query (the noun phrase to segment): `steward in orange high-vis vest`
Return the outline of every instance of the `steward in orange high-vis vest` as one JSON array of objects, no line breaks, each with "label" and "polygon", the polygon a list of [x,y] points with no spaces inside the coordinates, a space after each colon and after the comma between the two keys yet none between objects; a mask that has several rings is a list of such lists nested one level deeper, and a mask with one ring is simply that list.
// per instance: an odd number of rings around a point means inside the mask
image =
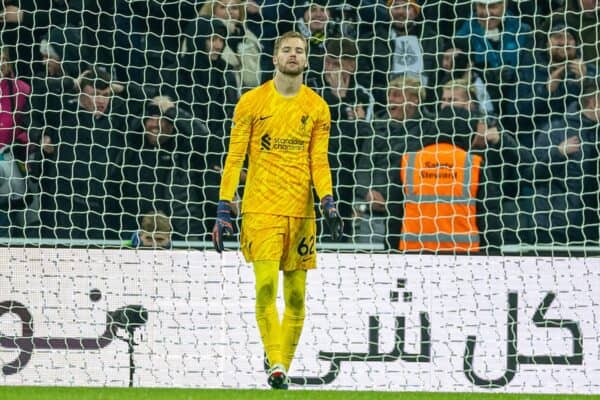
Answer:
[{"label": "steward in orange high-vis vest", "polygon": [[399,250],[462,251],[479,251],[479,232],[476,219],[476,199],[479,182],[481,163],[481,156],[473,155],[454,145],[446,143],[437,143],[427,146],[420,151],[404,154],[401,163],[401,180],[404,184],[404,214],[399,245]]},{"label": "steward in orange high-vis vest", "polygon": [[482,158],[468,152],[471,129],[469,124],[452,115],[440,115],[439,124],[441,133],[430,143],[424,140],[424,147],[418,151],[405,153],[401,161],[400,177],[404,199],[404,208],[399,246],[400,250],[416,251],[479,252],[480,236],[477,221],[477,196],[481,174]]}]

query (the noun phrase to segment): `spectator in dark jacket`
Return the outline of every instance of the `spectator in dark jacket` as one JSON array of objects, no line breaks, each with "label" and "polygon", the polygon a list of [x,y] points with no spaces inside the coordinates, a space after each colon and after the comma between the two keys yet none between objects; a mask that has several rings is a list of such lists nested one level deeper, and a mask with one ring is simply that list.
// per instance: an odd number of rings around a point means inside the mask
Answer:
[{"label": "spectator in dark jacket", "polygon": [[357,49],[354,42],[346,38],[329,38],[326,43],[326,54],[324,60],[323,71],[319,74],[312,74],[308,79],[313,86],[314,90],[320,94],[329,106],[332,121],[330,136],[329,159],[335,191],[335,197],[338,201],[338,210],[342,217],[346,219],[344,223],[345,238],[352,237],[353,194],[355,183],[355,170],[358,156],[361,150],[362,138],[357,134],[361,130],[367,129],[369,123],[373,117],[373,98],[367,90],[356,82],[355,75],[357,64]]},{"label": "spectator in dark jacket", "polygon": [[489,174],[502,189],[503,196],[515,199],[523,182],[518,168],[524,164],[531,163],[531,154],[530,150],[519,145],[513,135],[499,125],[497,119],[482,110],[476,100],[475,88],[465,80],[459,79],[447,83],[443,86],[442,97],[438,108],[440,112],[449,107],[456,109],[461,108],[469,112],[472,120],[478,123],[474,126],[475,131],[470,144],[470,150],[483,157],[487,170],[494,172]]},{"label": "spectator in dark jacket", "polygon": [[[181,239],[193,236],[198,237],[209,231],[201,223],[208,215],[202,211],[202,203],[205,199],[202,192],[207,189],[201,186],[201,175],[205,168],[206,140],[208,132],[205,126],[183,110],[177,108],[169,98],[157,97],[147,103],[144,113],[144,117],[132,126],[132,131],[127,134],[126,148],[124,157],[123,208],[126,212],[127,221],[126,228],[135,229],[137,217],[153,210],[160,210],[170,216],[175,236]],[[218,201],[218,193],[209,200]]]},{"label": "spectator in dark jacket", "polygon": [[179,99],[183,103],[182,106],[206,124],[211,134],[208,150],[212,159],[211,166],[222,166],[221,158],[226,149],[225,136],[229,129],[234,107],[238,97],[237,84],[231,68],[221,57],[224,48],[227,35],[227,30],[222,21],[215,19],[208,19],[200,17],[187,28],[181,61],[182,68],[164,71],[168,83],[165,89],[166,93],[172,93],[171,97]]},{"label": "spectator in dark jacket", "polygon": [[295,9],[296,19],[294,30],[298,31],[307,39],[308,45],[308,67],[309,73],[312,71],[318,73],[323,70],[324,56],[326,52],[325,44],[328,37],[332,36],[332,30],[333,26],[330,20],[330,15],[331,11],[327,0],[317,0],[315,1],[305,0]]},{"label": "spectator in dark jacket", "polygon": [[116,13],[114,17],[114,27],[107,32],[114,34],[115,47],[114,54],[117,61],[115,68],[119,80],[150,84],[162,84],[160,70],[177,64],[177,53],[180,47],[182,35],[187,25],[192,23],[196,18],[196,1],[124,1],[120,0],[116,2]]},{"label": "spectator in dark jacket", "polygon": [[42,39],[39,44],[39,50],[41,61],[40,68],[36,68],[37,72],[31,80],[32,86],[31,104],[32,108],[30,134],[32,142],[41,144],[46,143],[56,142],[57,132],[61,124],[60,118],[63,107],[64,94],[77,90],[77,76],[73,77],[68,75],[66,68],[71,72],[76,72],[76,68],[72,68],[72,49],[62,39],[57,28],[51,28],[49,36]]},{"label": "spectator in dark jacket", "polygon": [[[36,73],[31,80],[31,109],[28,126],[31,151],[28,162],[28,170],[32,177],[40,180],[40,187],[49,188],[49,182],[44,181],[49,175],[54,166],[47,163],[53,157],[55,150],[55,145],[58,141],[59,134],[58,132],[62,124],[61,117],[67,105],[63,103],[67,98],[66,94],[72,95],[77,89],[78,82],[77,77],[72,77],[66,74],[65,69],[70,62],[64,60],[66,48],[55,42],[51,45],[49,39],[44,36],[39,45],[39,50],[41,61],[36,69]],[[53,27],[51,31],[58,31]]]},{"label": "spectator in dark jacket", "polygon": [[64,102],[65,108],[61,116],[62,125],[58,133],[57,141],[52,143],[55,151],[49,157],[49,179],[45,180],[48,186],[44,188],[46,194],[43,208],[51,211],[43,223],[49,230],[51,235],[66,238],[89,239],[117,239],[121,230],[120,221],[120,187],[122,180],[121,168],[124,144],[124,135],[128,130],[126,119],[127,111],[124,102],[111,94],[110,77],[104,72],[98,70],[86,74],[79,83],[80,91],[78,95],[72,96]]},{"label": "spectator in dark jacket", "polygon": [[527,56],[523,65],[518,67],[517,93],[509,96],[517,101],[510,103],[509,109],[518,119],[517,130],[521,144],[530,148],[533,144],[536,130],[549,125],[552,119],[565,113],[571,104],[578,103],[582,90],[584,80],[595,76],[596,70],[593,63],[586,63],[582,60],[577,32],[566,25],[560,20],[555,20],[548,31],[547,44],[546,48],[538,50],[531,56]]},{"label": "spectator in dark jacket", "polygon": [[[503,117],[507,104],[510,100],[509,94],[514,92],[514,85],[516,81],[516,68],[524,63],[524,55],[533,48],[533,39],[530,27],[506,9],[506,0],[474,0],[473,16],[461,26],[457,32],[455,38],[457,46],[462,48],[471,58],[475,68],[479,70],[484,78],[487,89],[495,103],[494,107]],[[509,129],[514,129],[514,116],[510,115],[504,123]]]},{"label": "spectator in dark jacket", "polygon": [[356,44],[348,38],[332,38],[327,40],[323,69],[316,73],[308,73],[307,83],[311,88],[319,93],[330,106],[332,121],[345,121],[364,120],[369,121],[373,118],[374,106],[374,100],[369,91],[356,81],[357,60],[358,54]]},{"label": "spectator in dark jacket", "polygon": [[204,198],[208,200],[203,204],[203,215],[216,215],[216,202],[218,198],[214,199],[214,190],[218,188],[220,180],[220,174],[227,146],[227,139],[235,104],[238,97],[237,83],[231,68],[222,58],[227,30],[222,21],[215,19],[210,20],[200,17],[187,28],[181,61],[182,68],[165,71],[166,81],[170,83],[165,88],[166,93],[173,93],[172,97],[180,100],[179,106],[207,125],[209,133],[206,139],[205,156],[202,166],[202,175],[198,184],[205,189]]},{"label": "spectator in dark jacket", "polygon": [[386,224],[388,213],[386,206],[390,180],[390,170],[393,165],[399,164],[401,156],[405,151],[419,146],[421,142],[421,133],[432,131],[431,122],[423,118],[420,107],[421,99],[425,96],[425,92],[421,85],[420,80],[412,76],[401,75],[390,82],[385,110],[376,115],[371,125],[359,131],[358,137],[362,142],[356,173],[355,206],[359,218],[357,222],[360,231],[356,232],[358,242],[366,242],[383,243],[385,238]]},{"label": "spectator in dark jacket", "polygon": [[535,241],[544,243],[587,244],[598,242],[598,200],[599,180],[598,161],[599,153],[598,146],[599,138],[598,124],[600,120],[600,82],[596,79],[586,81],[581,100],[581,110],[568,112],[565,116],[554,119],[548,134],[541,134],[537,137],[534,149],[535,162],[531,167],[531,179],[534,183],[533,204],[533,216],[536,233]]},{"label": "spectator in dark jacket", "polygon": [[[70,77],[75,78],[79,77],[84,71],[90,69],[90,61],[95,57],[89,54],[90,48],[83,45],[82,32],[82,28],[76,26],[69,25],[62,27],[51,26],[48,30],[47,35],[44,36],[45,42],[41,51],[47,52],[51,52],[52,58],[60,62],[61,69],[63,74]],[[46,68],[42,68],[37,74],[44,74]]]}]

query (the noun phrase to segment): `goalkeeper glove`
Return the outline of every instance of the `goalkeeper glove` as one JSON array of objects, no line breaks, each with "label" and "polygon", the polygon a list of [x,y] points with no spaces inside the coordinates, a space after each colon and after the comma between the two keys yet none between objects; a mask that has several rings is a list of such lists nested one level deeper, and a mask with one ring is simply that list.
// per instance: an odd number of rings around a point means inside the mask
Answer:
[{"label": "goalkeeper glove", "polygon": [[233,234],[233,229],[231,219],[231,214],[232,210],[230,202],[222,200],[220,200],[218,204],[217,211],[217,217],[213,229],[212,233],[212,237],[213,245],[217,252],[221,253],[224,249],[223,244],[223,236],[228,236]]},{"label": "goalkeeper glove", "polygon": [[337,210],[333,196],[327,195],[321,200],[322,212],[331,234],[333,240],[339,240],[343,235],[343,222]]}]

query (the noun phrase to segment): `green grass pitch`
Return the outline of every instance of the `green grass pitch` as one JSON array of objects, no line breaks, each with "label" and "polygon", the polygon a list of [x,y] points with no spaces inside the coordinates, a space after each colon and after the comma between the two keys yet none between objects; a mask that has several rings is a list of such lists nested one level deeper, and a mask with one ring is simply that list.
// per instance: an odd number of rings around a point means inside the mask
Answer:
[{"label": "green grass pitch", "polygon": [[9,400],[122,400],[199,400],[203,399],[212,400],[260,400],[264,399],[307,400],[418,400],[589,400],[596,399],[600,400],[600,396],[568,395],[495,394],[483,393],[426,393],[404,392],[360,392],[338,391],[303,391],[299,390],[281,391],[256,390],[178,389],[124,388],[32,387],[0,386],[0,400]]}]

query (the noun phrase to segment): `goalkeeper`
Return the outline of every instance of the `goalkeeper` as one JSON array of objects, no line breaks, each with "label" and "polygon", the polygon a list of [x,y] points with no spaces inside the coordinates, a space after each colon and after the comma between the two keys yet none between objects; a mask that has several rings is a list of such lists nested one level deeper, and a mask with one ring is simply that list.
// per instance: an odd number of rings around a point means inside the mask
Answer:
[{"label": "goalkeeper", "polygon": [[[321,200],[322,212],[334,239],[341,237],[343,225],[332,196],[332,181],[328,161],[328,147],[330,123],[329,108],[322,98],[303,84],[303,72],[307,67],[307,42],[300,33],[287,32],[275,42],[273,61],[276,70],[274,79],[244,94],[240,99],[235,109],[228,153],[222,177],[217,217],[213,231],[213,243],[218,252],[223,251],[223,236],[232,234],[231,203],[237,188],[243,163],[248,154],[248,168],[242,205],[241,248],[246,260],[253,264],[256,280],[256,320],[269,363],[268,382],[273,389],[287,389],[288,380],[287,376],[304,323],[306,271],[316,267],[316,229],[312,185]],[[279,270],[283,271],[285,310],[280,321],[276,305]]]}]

